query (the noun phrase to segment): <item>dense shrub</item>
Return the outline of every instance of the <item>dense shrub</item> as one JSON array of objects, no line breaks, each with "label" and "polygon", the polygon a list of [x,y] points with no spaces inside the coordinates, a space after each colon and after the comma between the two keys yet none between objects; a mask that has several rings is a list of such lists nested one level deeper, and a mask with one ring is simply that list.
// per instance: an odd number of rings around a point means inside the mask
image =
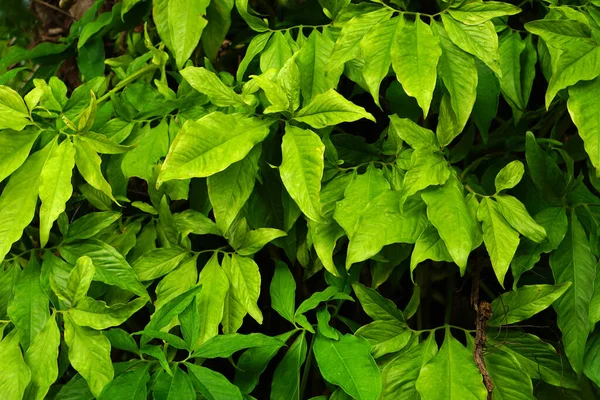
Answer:
[{"label": "dense shrub", "polygon": [[600,269],[600,1],[525,1],[518,5],[493,1],[313,1],[182,0],[66,1],[34,1],[32,16],[11,1],[0,12],[0,248],[0,398],[5,399],[327,399],[596,399],[600,394]]}]

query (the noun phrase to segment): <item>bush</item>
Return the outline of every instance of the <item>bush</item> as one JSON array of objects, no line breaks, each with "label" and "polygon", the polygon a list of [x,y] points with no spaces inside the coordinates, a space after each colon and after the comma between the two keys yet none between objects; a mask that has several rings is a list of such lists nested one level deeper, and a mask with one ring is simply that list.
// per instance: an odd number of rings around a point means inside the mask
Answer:
[{"label": "bush", "polygon": [[[269,1],[249,5],[247,0],[97,0],[88,6],[33,2],[47,16],[33,29],[1,11],[0,110],[0,387],[1,399],[330,399],[593,399],[600,395],[600,280],[597,269],[600,250],[600,2],[523,1],[519,6],[497,1],[355,2],[347,0]],[[44,43],[44,30],[56,25],[67,27]]]}]

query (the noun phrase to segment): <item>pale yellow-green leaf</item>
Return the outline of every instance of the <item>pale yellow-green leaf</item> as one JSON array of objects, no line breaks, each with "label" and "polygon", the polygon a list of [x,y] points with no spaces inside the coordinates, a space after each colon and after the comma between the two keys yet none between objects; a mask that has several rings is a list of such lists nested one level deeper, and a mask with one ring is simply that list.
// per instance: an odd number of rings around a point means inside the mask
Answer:
[{"label": "pale yellow-green leaf", "polygon": [[158,178],[158,184],[173,179],[187,179],[195,177],[207,177],[224,170],[232,164],[243,159],[257,143],[262,142],[269,133],[269,127],[273,121],[269,120],[262,120],[240,114],[225,114],[218,112],[214,112],[196,121],[188,120],[183,126],[171,146]]},{"label": "pale yellow-green leaf", "polygon": [[2,115],[2,119],[0,121],[0,130],[5,129],[12,129],[16,131],[21,131],[26,126],[33,123],[29,118],[29,112],[21,96],[14,90],[7,86],[0,85],[0,115]]},{"label": "pale yellow-green leaf", "polygon": [[235,298],[258,323],[262,325],[263,316],[261,311],[257,304],[257,302],[260,292],[260,288],[261,276],[257,264],[251,258],[239,256],[234,254],[230,256],[225,256],[222,262],[222,267],[226,274],[231,285],[230,290],[235,291]]},{"label": "pale yellow-green leaf", "polygon": [[41,201],[40,214],[40,243],[43,248],[46,245],[52,225],[59,215],[65,211],[66,202],[70,199],[73,190],[71,183],[72,171],[75,165],[75,148],[70,140],[66,139],[57,147],[53,148],[41,172],[40,180],[39,195]]},{"label": "pale yellow-green leaf", "polygon": [[450,334],[450,328],[447,328],[443,344],[435,357],[423,367],[416,381],[416,388],[423,399],[466,400],[484,400],[487,396],[487,391],[483,383],[482,376],[475,364],[472,353]]},{"label": "pale yellow-green leaf", "polygon": [[320,196],[321,180],[323,175],[325,146],[318,135],[311,131],[303,129],[287,124],[282,143],[282,163],[279,169],[282,181],[287,191],[303,213],[310,219],[314,221],[319,221],[323,220]]},{"label": "pale yellow-green leaf", "polygon": [[243,105],[243,102],[240,96],[234,92],[234,90],[223,83],[216,74],[202,67],[187,67],[181,71],[181,74],[184,78],[193,88],[207,96],[213,104],[220,107],[237,106]]},{"label": "pale yellow-green leaf", "polygon": [[498,37],[493,23],[489,21],[476,25],[467,25],[457,20],[446,14],[442,14],[442,21],[445,29],[453,43],[466,52],[473,55],[478,58],[488,66],[497,76],[501,76],[499,61]]},{"label": "pale yellow-green leaf", "polygon": [[596,170],[596,176],[600,178],[600,114],[597,108],[589,105],[596,103],[600,95],[600,77],[588,82],[582,82],[574,86],[569,89],[569,99],[567,104],[569,112],[573,121],[577,127],[579,134],[583,140],[585,149],[592,163]]},{"label": "pale yellow-green leaf", "polygon": [[27,129],[20,132],[9,130],[4,130],[0,131],[0,181],[2,181],[10,175],[23,164],[29,155],[31,149],[37,138],[41,132],[39,129]]},{"label": "pale yellow-green leaf", "polygon": [[226,296],[229,289],[229,281],[227,276],[219,264],[218,259],[218,254],[215,252],[200,272],[199,283],[203,286],[203,290],[197,295],[197,304],[199,316],[199,321],[200,331],[198,341],[194,347],[203,343],[218,334],[218,327],[223,317]]},{"label": "pale yellow-green leaf", "polygon": [[99,331],[86,327],[82,327],[75,324],[68,313],[64,315],[64,338],[68,348],[68,357],[74,369],[78,372],[85,378],[92,393],[95,397],[99,397],[102,389],[113,379],[114,371],[110,355],[111,346],[109,340]]},{"label": "pale yellow-green leaf", "polygon": [[175,57],[177,66],[180,70],[189,57],[190,57],[197,46],[201,36],[202,32],[208,23],[204,16],[206,9],[210,2],[209,0],[169,0],[167,5],[168,15],[168,30],[170,37],[168,44],[170,44],[169,48]]},{"label": "pale yellow-green leaf", "polygon": [[9,251],[13,243],[17,241],[22,235],[23,230],[27,227],[34,217],[40,185],[40,175],[45,162],[52,148],[57,144],[54,140],[41,150],[30,156],[20,168],[12,174],[11,178],[8,183],[4,188],[0,197],[0,261],[4,258]]},{"label": "pale yellow-green leaf", "polygon": [[54,313],[47,321],[45,326],[38,334],[25,354],[25,362],[29,367],[31,371],[31,382],[27,389],[25,399],[40,400],[45,398],[50,387],[56,380],[58,376],[58,361],[60,340],[61,338],[59,329],[56,322],[56,317]]},{"label": "pale yellow-green leaf", "polygon": [[324,128],[328,126],[337,125],[343,122],[352,122],[364,118],[368,119],[375,122],[375,118],[362,107],[356,105],[345,98],[334,89],[330,89],[314,97],[310,103],[298,111],[293,119],[297,121],[306,123],[314,128],[319,129]]},{"label": "pale yellow-green leaf", "polygon": [[504,285],[504,277],[513,258],[520,241],[518,232],[512,228],[500,212],[498,204],[490,198],[484,197],[481,202],[478,208],[477,215],[478,220],[483,223],[483,239],[488,253],[490,257],[493,269],[500,284]]},{"label": "pale yellow-green leaf", "polygon": [[81,140],[78,136],[74,136],[75,156],[75,163],[79,171],[85,180],[94,188],[100,191],[109,197],[113,201],[118,204],[117,200],[113,197],[112,188],[102,174],[101,166],[102,160],[100,156],[91,148],[89,144]]},{"label": "pale yellow-green leaf", "polygon": [[518,14],[522,10],[518,7],[504,2],[492,1],[470,2],[462,4],[456,8],[448,8],[448,12],[451,16],[465,24],[472,25],[478,25],[497,17],[512,15]]},{"label": "pale yellow-green leaf", "polygon": [[17,330],[12,330],[0,343],[0,375],[3,379],[0,379],[0,392],[5,400],[21,400],[28,385],[31,379],[31,373],[30,369],[24,361],[19,344],[19,336]]},{"label": "pale yellow-green leaf", "polygon": [[415,98],[423,111],[425,118],[428,114],[436,83],[437,73],[437,65],[442,52],[438,37],[434,35],[429,25],[417,18],[414,23],[407,22],[401,30],[396,33],[396,40],[391,50],[392,64],[398,80],[408,95]]},{"label": "pale yellow-green leaf", "polygon": [[495,197],[499,210],[509,224],[516,230],[523,235],[537,243],[543,242],[546,238],[546,233],[545,228],[538,224],[531,216],[528,212],[523,203],[514,197],[509,195],[497,195]]},{"label": "pale yellow-green leaf", "polygon": [[95,269],[92,260],[86,256],[82,256],[77,261],[75,266],[71,271],[67,279],[65,291],[73,306],[75,305],[86,296],[92,281],[95,274]]}]

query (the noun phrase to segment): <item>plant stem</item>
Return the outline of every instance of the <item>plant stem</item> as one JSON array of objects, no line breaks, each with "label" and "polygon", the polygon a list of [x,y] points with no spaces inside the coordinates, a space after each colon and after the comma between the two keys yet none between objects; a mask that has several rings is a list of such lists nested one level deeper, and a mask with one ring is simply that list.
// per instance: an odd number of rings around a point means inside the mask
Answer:
[{"label": "plant stem", "polygon": [[300,389],[300,399],[304,398],[304,395],[312,363],[313,356],[312,351],[313,345],[317,334],[313,334],[308,349],[307,358],[302,375]]}]

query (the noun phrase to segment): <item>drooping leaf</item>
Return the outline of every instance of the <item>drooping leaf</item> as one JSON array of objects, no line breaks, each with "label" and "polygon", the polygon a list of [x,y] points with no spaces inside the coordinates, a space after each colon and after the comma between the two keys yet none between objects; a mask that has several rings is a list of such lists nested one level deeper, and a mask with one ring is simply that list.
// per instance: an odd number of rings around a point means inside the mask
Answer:
[{"label": "drooping leaf", "polygon": [[423,398],[435,398],[439,395],[448,400],[457,399],[486,399],[487,392],[482,380],[481,375],[474,362],[472,353],[452,336],[448,328],[445,335],[444,341],[439,351],[422,369],[416,381],[416,389]]},{"label": "drooping leaf", "polygon": [[261,311],[257,305],[257,301],[259,297],[261,277],[258,269],[258,265],[250,258],[233,254],[231,257],[227,256],[222,260],[222,266],[235,293],[237,299],[251,316],[260,324],[263,320],[263,316]]},{"label": "drooping leaf", "polygon": [[423,115],[427,117],[436,83],[436,72],[438,61],[442,53],[438,37],[434,35],[429,25],[423,22],[420,18],[416,18],[415,23],[407,22],[396,35],[396,39],[391,51],[392,65],[398,79],[407,94],[415,98],[423,111]]},{"label": "drooping leaf", "polygon": [[31,379],[31,370],[24,361],[19,344],[19,335],[17,330],[13,330],[0,341],[0,372],[3,378],[0,381],[0,389],[4,397],[13,400],[22,399],[25,391]]},{"label": "drooping leaf", "polygon": [[323,175],[325,146],[317,134],[310,130],[306,130],[287,124],[282,144],[282,163],[279,169],[282,181],[287,191],[303,213],[310,219],[314,221],[319,221],[323,220],[320,197],[321,181]]},{"label": "drooping leaf", "polygon": [[94,396],[99,397],[104,387],[113,379],[114,371],[110,356],[110,343],[106,337],[100,332],[87,327],[83,327],[79,326],[73,322],[69,315],[65,315],[64,321],[65,329],[64,333],[65,341],[69,348],[68,355],[71,364],[86,380]]},{"label": "drooping leaf", "polygon": [[571,287],[555,302],[554,306],[558,315],[557,321],[562,333],[562,338],[565,348],[565,352],[574,370],[578,373],[582,372],[584,360],[585,346],[589,333],[589,309],[594,289],[593,285],[597,260],[590,249],[588,239],[583,227],[573,211],[570,215],[569,228],[562,243],[550,257],[550,263],[556,284],[562,284],[566,282],[572,282]]},{"label": "drooping leaf", "polygon": [[375,362],[370,353],[370,345],[366,340],[349,334],[343,335],[336,341],[318,334],[313,347],[314,355],[322,375],[328,382],[339,386],[349,395],[356,399],[367,400],[376,400],[381,392],[382,388],[380,373]]},{"label": "drooping leaf", "polygon": [[308,124],[314,128],[319,129],[345,122],[352,122],[364,118],[368,119],[375,122],[375,118],[362,107],[356,105],[345,98],[334,89],[330,89],[315,96],[311,102],[298,111],[294,118],[294,120]]},{"label": "drooping leaf", "polygon": [[196,298],[197,304],[199,320],[198,345],[205,342],[218,334],[218,327],[223,317],[223,313],[226,295],[229,289],[229,283],[227,275],[218,263],[217,253],[215,253],[202,269],[199,278],[199,283],[203,285],[203,289]]}]

